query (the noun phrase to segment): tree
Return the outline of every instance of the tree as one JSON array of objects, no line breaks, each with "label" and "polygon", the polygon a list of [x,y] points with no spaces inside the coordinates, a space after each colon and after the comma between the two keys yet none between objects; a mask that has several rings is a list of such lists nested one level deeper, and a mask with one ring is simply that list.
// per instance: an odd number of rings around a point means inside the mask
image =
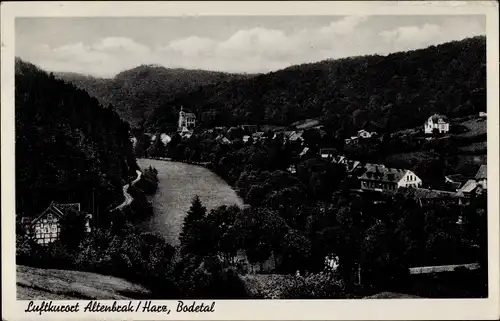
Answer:
[{"label": "tree", "polygon": [[179,237],[180,238],[181,252],[184,254],[202,255],[209,252],[214,251],[210,244],[207,244],[207,225],[205,221],[206,215],[206,208],[202,204],[197,194],[193,199],[192,204],[187,214],[184,219],[182,230]]},{"label": "tree", "polygon": [[86,213],[82,212],[73,211],[69,210],[65,216],[60,222],[61,226],[60,239],[61,243],[70,251],[76,250],[79,245],[86,235],[85,227],[86,221]]},{"label": "tree", "polygon": [[289,230],[287,234],[285,235],[283,244],[283,248],[281,252],[282,258],[282,267],[286,272],[293,273],[297,270],[303,270],[307,268],[308,264],[308,259],[310,255],[311,251],[311,242],[300,232],[296,230]]},{"label": "tree", "polygon": [[251,264],[259,263],[263,263],[270,258],[272,253],[278,254],[282,244],[283,238],[287,231],[288,227],[282,218],[272,211],[264,208],[251,208],[243,210],[238,221],[238,225],[243,237],[243,248]]},{"label": "tree", "polygon": [[153,143],[148,149],[147,152],[149,156],[154,157],[165,157],[166,155],[166,147],[164,143],[162,142],[160,134],[157,134]]}]

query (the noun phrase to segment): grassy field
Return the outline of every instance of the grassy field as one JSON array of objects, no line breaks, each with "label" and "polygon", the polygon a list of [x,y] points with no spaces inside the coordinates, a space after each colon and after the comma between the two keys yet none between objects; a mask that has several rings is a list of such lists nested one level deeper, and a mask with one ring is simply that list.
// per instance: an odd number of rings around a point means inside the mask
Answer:
[{"label": "grassy field", "polygon": [[487,148],[487,142],[485,141],[481,142],[477,142],[462,146],[458,149],[463,152],[469,153],[486,154]]},{"label": "grassy field", "polygon": [[474,119],[470,120],[467,120],[463,122],[462,121],[459,125],[463,126],[467,128],[467,131],[463,133],[456,135],[459,137],[471,137],[480,135],[488,133],[487,132],[487,124],[486,120],[482,119]]},{"label": "grassy field", "polygon": [[141,299],[148,297],[150,293],[146,288],[119,278],[87,272],[49,269],[42,269],[18,265],[17,264],[16,269],[17,300],[68,300],[87,299],[116,300]]},{"label": "grassy field", "polygon": [[155,213],[153,218],[142,226],[148,230],[157,232],[164,236],[168,243],[174,245],[178,245],[178,236],[181,230],[184,217],[189,209],[193,198],[198,195],[203,205],[209,210],[217,207],[221,205],[234,205],[243,206],[243,202],[232,188],[222,179],[204,167],[176,162],[147,159],[139,159],[138,163],[141,168],[152,166],[158,170],[159,185],[158,190],[153,199],[153,204]]}]

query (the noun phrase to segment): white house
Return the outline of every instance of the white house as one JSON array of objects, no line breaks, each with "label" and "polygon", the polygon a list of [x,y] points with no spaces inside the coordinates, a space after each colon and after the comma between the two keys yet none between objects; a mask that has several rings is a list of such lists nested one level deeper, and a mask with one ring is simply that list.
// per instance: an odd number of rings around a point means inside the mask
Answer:
[{"label": "white house", "polygon": [[428,118],[424,125],[424,132],[427,134],[431,134],[436,130],[440,133],[448,133],[449,131],[449,121],[447,117],[442,115],[436,114],[435,114]]},{"label": "white house", "polygon": [[422,181],[416,174],[409,170],[402,169],[388,168],[380,164],[368,164],[365,166],[366,170],[359,178],[361,182],[361,189],[377,191],[394,192],[400,187],[404,187],[417,188],[422,186]]},{"label": "white house", "polygon": [[359,130],[357,134],[359,138],[372,138],[370,137],[374,136],[378,134],[375,132],[369,132],[363,129],[361,130]]}]

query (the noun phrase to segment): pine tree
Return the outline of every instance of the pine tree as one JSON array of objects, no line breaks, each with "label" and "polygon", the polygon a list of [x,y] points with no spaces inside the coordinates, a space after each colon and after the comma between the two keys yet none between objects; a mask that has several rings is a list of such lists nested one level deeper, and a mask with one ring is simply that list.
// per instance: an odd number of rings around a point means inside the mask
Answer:
[{"label": "pine tree", "polygon": [[206,253],[208,249],[205,249],[204,238],[206,228],[205,227],[206,223],[205,220],[207,211],[199,199],[198,195],[196,195],[193,200],[190,208],[184,220],[182,231],[179,238],[180,238],[181,250],[183,254],[189,254],[198,255]]}]

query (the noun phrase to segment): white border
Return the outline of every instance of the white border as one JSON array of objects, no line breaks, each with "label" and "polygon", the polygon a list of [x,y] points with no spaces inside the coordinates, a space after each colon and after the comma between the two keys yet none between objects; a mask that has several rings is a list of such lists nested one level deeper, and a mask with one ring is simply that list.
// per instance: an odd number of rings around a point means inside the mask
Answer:
[{"label": "white border", "polygon": [[[499,318],[499,218],[498,203],[499,151],[498,46],[498,3],[494,1],[425,1],[405,2],[401,1],[385,2],[319,2],[315,1],[289,2],[150,2],[143,1],[130,2],[5,2],[1,3],[1,85],[1,111],[2,243],[2,292],[3,320],[33,319],[60,320],[102,319],[111,320],[132,319],[136,320],[167,319],[185,320],[190,319],[225,320],[260,319],[264,320],[299,319],[317,319],[360,320],[364,319],[405,320],[420,320],[453,319],[466,320]],[[272,300],[216,301],[216,312],[207,314],[179,313],[173,312],[169,315],[134,313],[66,313],[24,314],[28,301],[16,301],[15,242],[14,215],[15,211],[14,156],[14,17],[83,17],[94,16],[117,17],[201,15],[346,15],[350,14],[375,15],[451,15],[484,14],[487,18],[487,54],[488,152],[488,176],[489,290],[489,299],[443,299],[352,300],[302,300],[292,301]],[[174,308],[176,301],[161,301]],[[54,303],[73,303],[76,301],[54,301]]]}]

